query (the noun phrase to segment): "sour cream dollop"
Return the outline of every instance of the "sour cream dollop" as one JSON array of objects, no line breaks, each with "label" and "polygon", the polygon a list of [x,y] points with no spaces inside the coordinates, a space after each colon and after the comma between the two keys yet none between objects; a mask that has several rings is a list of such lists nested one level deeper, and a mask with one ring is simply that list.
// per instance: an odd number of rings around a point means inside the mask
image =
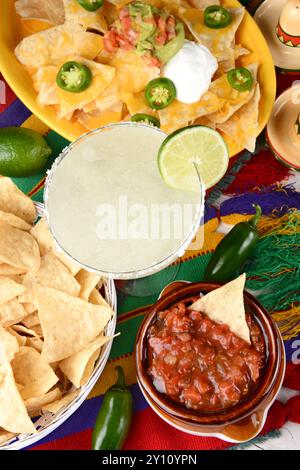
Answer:
[{"label": "sour cream dollop", "polygon": [[217,60],[205,46],[186,40],[183,46],[179,51],[166,65],[163,70],[163,76],[168,78],[174,82],[177,92],[177,100],[184,103],[189,104],[197,102],[208,89],[211,83],[212,78],[218,67]]}]

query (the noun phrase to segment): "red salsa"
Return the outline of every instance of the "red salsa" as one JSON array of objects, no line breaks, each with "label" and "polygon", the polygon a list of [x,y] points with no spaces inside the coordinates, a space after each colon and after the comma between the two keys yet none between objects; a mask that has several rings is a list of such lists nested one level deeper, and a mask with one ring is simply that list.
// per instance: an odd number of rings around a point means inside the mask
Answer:
[{"label": "red salsa", "polygon": [[179,303],[168,310],[158,313],[157,322],[150,327],[148,342],[149,373],[157,390],[190,409],[216,411],[231,407],[244,399],[253,389],[257,383],[265,360],[265,345],[261,331],[250,315],[247,315],[247,322],[250,330],[251,344],[232,333],[227,325],[217,324],[201,312],[189,310],[184,303]]}]

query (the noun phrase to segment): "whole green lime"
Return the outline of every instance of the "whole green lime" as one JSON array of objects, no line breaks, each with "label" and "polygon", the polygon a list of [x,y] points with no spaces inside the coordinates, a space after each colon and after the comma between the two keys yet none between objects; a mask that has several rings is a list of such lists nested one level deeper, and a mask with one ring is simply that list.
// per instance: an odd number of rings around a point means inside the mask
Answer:
[{"label": "whole green lime", "polygon": [[0,128],[0,174],[4,176],[15,177],[23,177],[30,176],[39,172],[44,168],[52,151],[43,137],[39,134],[31,129],[15,127]]}]

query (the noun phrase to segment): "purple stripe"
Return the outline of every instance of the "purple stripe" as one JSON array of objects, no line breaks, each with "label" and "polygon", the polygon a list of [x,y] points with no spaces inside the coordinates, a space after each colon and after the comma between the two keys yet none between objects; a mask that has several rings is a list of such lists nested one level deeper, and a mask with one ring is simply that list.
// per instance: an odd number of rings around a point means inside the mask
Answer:
[{"label": "purple stripe", "polygon": [[[103,396],[99,396],[85,401],[77,411],[64,423],[56,430],[46,437],[35,444],[26,449],[34,448],[35,446],[61,439],[67,436],[93,428],[98,412],[103,400]],[[146,409],[148,405],[140,391],[138,384],[133,384],[130,388],[133,395],[134,412],[140,412]]]},{"label": "purple stripe", "polygon": [[287,362],[291,362],[300,361],[300,337],[298,334],[298,336],[287,341],[284,341],[285,350],[286,354],[286,358]]},{"label": "purple stripe", "polygon": [[211,206],[205,205],[204,223],[205,223],[214,218],[217,217],[217,210]]},{"label": "purple stripe", "polygon": [[264,214],[270,215],[275,210],[277,210],[276,214],[278,217],[285,214],[289,209],[293,208],[300,209],[300,193],[296,192],[292,186],[286,186],[280,190],[276,190],[272,188],[257,192],[250,192],[225,200],[221,205],[220,212],[221,210],[221,216],[229,215],[234,213],[245,214],[253,214],[255,211],[252,205],[255,204],[259,204],[262,208]]},{"label": "purple stripe", "polygon": [[0,127],[15,126],[19,126],[23,124],[25,120],[27,120],[30,116],[32,114],[19,99],[16,99],[8,108],[0,114]]}]

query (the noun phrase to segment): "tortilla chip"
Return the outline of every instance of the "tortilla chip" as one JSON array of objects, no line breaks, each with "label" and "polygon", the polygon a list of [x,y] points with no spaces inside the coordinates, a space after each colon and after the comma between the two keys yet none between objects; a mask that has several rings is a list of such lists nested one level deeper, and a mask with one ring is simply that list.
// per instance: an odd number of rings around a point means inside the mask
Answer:
[{"label": "tortilla chip", "polygon": [[222,104],[222,100],[215,94],[209,91],[204,94],[199,102],[192,104],[188,104],[182,103],[176,100],[171,103],[167,108],[163,109],[158,112],[161,124],[161,128],[167,132],[172,132],[183,126],[187,126],[189,122],[194,120],[198,117],[212,113],[220,108]]},{"label": "tortilla chip", "polygon": [[[39,247],[41,256],[45,255],[49,251],[53,251],[56,257],[58,257],[63,264],[69,269],[74,277],[81,268],[78,264],[68,259],[63,253],[59,253],[56,248],[54,241],[45,219],[40,219],[38,223],[35,225],[31,231],[31,235],[37,240]],[[1,271],[1,264],[0,269]]]},{"label": "tortilla chip", "polygon": [[255,152],[256,138],[258,130],[259,105],[260,97],[261,97],[258,83],[255,88],[254,96],[248,103],[243,106],[228,120],[225,123],[218,125],[218,128],[236,142],[238,146],[246,148],[249,152]]},{"label": "tortilla chip", "polygon": [[7,327],[19,322],[27,315],[27,313],[23,306],[19,303],[17,299],[13,299],[1,305],[0,306],[0,325]]},{"label": "tortilla chip", "polygon": [[213,122],[209,120],[207,116],[202,116],[192,121],[192,124],[205,126],[208,127],[213,128],[211,129],[216,129],[216,124]]},{"label": "tortilla chip", "polygon": [[198,9],[192,8],[190,9],[184,9],[180,10],[180,17],[182,21],[184,21],[189,30],[197,41],[208,48],[217,59],[219,61],[227,60],[228,54],[232,49],[232,45],[238,28],[243,18],[245,12],[245,8],[228,8],[228,10],[232,16],[232,21],[226,28],[216,29],[207,27],[204,23],[204,12]]},{"label": "tortilla chip", "polygon": [[121,121],[122,109],[118,111],[111,111],[107,110],[103,112],[99,111],[88,113],[81,111],[77,112],[77,118],[80,123],[89,130],[92,130],[112,123],[112,122],[116,123]]},{"label": "tortilla chip", "polygon": [[39,324],[40,324],[38,313],[36,310],[35,312],[28,315],[22,320],[22,324],[28,328],[30,328]]},{"label": "tortilla chip", "polygon": [[98,289],[94,288],[95,289],[92,289],[89,299],[89,302],[96,305],[103,305],[109,307],[109,305],[104,298],[103,298]]},{"label": "tortilla chip", "polygon": [[82,269],[77,273],[76,278],[80,286],[80,288],[79,297],[87,301],[89,299],[91,292],[101,280],[101,276],[94,273],[92,273]]},{"label": "tortilla chip", "polygon": [[80,24],[85,30],[90,29],[104,33],[109,29],[101,8],[93,12],[88,11],[81,7],[77,1],[78,0],[63,0],[65,13],[65,17],[67,22],[72,22],[75,24]]},{"label": "tortilla chip", "polygon": [[77,388],[82,387],[90,377],[94,369],[95,363],[100,353],[101,347],[112,338],[108,337],[102,334],[96,338],[83,349],[79,352],[65,359],[59,363],[59,367],[64,374],[73,384]]},{"label": "tortilla chip", "polygon": [[16,384],[11,366],[6,356],[4,347],[0,347],[0,373],[1,379],[0,386],[0,427],[12,433],[36,433],[36,430],[28,415],[26,408],[18,390]]},{"label": "tortilla chip", "polygon": [[23,325],[18,325],[20,324],[11,326],[11,329],[18,333],[21,333],[23,337],[24,334],[25,340],[28,336],[39,337],[39,335],[32,329],[30,329]]},{"label": "tortilla chip", "polygon": [[60,391],[59,387],[56,387],[55,389],[42,395],[37,397],[33,397],[26,400],[25,399],[25,404],[27,411],[30,416],[33,416],[39,414],[44,406],[60,399],[62,395],[61,391]]},{"label": "tortilla chip", "polygon": [[0,445],[3,445],[7,443],[13,438],[17,435],[16,434],[7,432],[2,430],[0,430]]},{"label": "tortilla chip", "polygon": [[49,229],[47,223],[45,219],[40,219],[37,224],[33,227],[30,233],[37,240],[39,247],[41,256],[45,255],[47,252],[53,250],[54,246],[54,242]]},{"label": "tortilla chip", "polygon": [[0,222],[0,261],[24,270],[25,271],[38,268],[40,263],[40,258],[39,249],[36,241],[30,234],[5,223],[6,222]]},{"label": "tortilla chip", "polygon": [[[5,347],[5,350],[6,356],[9,362],[11,362],[11,361],[15,355],[19,350],[19,345],[17,340],[11,333],[0,326],[0,344]],[[1,378],[0,381],[1,383]]]},{"label": "tortilla chip", "polygon": [[[36,313],[36,307],[33,303],[29,302],[21,302],[19,297],[19,301],[23,304],[23,308],[24,307],[26,311],[29,315],[34,314],[35,311]],[[23,299],[23,297],[20,298]],[[28,318],[27,316],[26,318]]]},{"label": "tortilla chip", "polygon": [[6,263],[0,263],[0,273],[1,277],[9,277],[18,275],[26,273],[26,270],[12,266]]},{"label": "tortilla chip", "polygon": [[[28,303],[33,305],[34,307],[34,311],[36,311],[37,310],[36,305],[32,302],[34,302],[34,294],[32,290],[33,289],[27,289],[23,294],[18,297],[19,303],[21,303],[23,306]],[[27,313],[27,310],[26,311]]]},{"label": "tortilla chip", "polygon": [[218,124],[222,124],[228,120],[233,114],[245,104],[249,102],[252,98],[254,94],[255,86],[257,80],[257,76],[258,64],[251,64],[246,67],[252,74],[254,82],[252,89],[244,92],[240,92],[232,88],[229,83],[227,78],[227,74],[222,75],[221,77],[214,81],[212,83],[209,90],[211,92],[218,96],[222,105],[219,110],[213,113],[209,114],[208,118],[213,122]]},{"label": "tortilla chip", "polygon": [[192,6],[201,10],[205,10],[208,6],[213,6],[220,5],[220,1],[218,0],[188,0],[188,3]]},{"label": "tortilla chip", "polygon": [[[87,104],[93,101],[95,97],[101,94],[113,80],[115,73],[115,69],[109,65],[105,65],[92,61],[86,59],[82,56],[73,56],[64,59],[64,62],[71,61],[75,61],[86,65],[90,70],[93,76],[91,84],[88,88],[80,93],[70,93],[58,87],[57,88],[57,93],[59,101],[59,117],[64,117],[69,113],[74,111],[80,109]],[[58,66],[57,71],[58,73],[59,68]]]},{"label": "tortilla chip", "polygon": [[24,346],[25,346],[27,337],[23,336],[22,336],[11,327],[9,327],[5,330],[7,331],[13,336],[15,337],[18,343],[19,347]]},{"label": "tortilla chip", "polygon": [[26,289],[25,287],[20,284],[19,284],[8,278],[2,278],[4,277],[0,278],[0,305],[5,303],[9,301],[17,296],[22,294]]},{"label": "tortilla chip", "polygon": [[56,78],[58,70],[57,71],[57,66],[51,65],[46,65],[38,68],[37,72],[33,76],[33,82],[35,90],[38,92],[38,100],[40,104],[45,105],[59,105],[59,98],[57,93]]},{"label": "tortilla chip", "polygon": [[23,285],[29,288],[37,282],[40,284],[60,290],[72,296],[78,296],[81,287],[69,270],[52,252],[47,252],[41,259],[41,263],[38,270],[28,272],[24,278]]},{"label": "tortilla chip", "polygon": [[48,392],[59,380],[52,369],[47,362],[43,359],[42,355],[33,348],[25,346],[21,348],[14,358],[11,363],[12,368],[16,382],[24,387],[20,393],[24,400],[34,397],[38,397]]},{"label": "tortilla chip", "polygon": [[101,36],[95,33],[87,32],[78,24],[67,23],[37,33],[26,37],[19,43],[15,50],[15,54],[17,58],[23,65],[37,69],[45,65],[57,65],[67,61],[67,57],[74,55],[74,51],[79,56],[92,60],[97,56],[103,47],[103,40]]},{"label": "tortilla chip", "polygon": [[32,229],[32,225],[29,224],[24,220],[19,217],[15,216],[15,215],[8,212],[3,212],[5,211],[0,210],[0,221],[2,221],[22,230],[28,231]]},{"label": "tortilla chip", "polygon": [[124,101],[127,107],[130,114],[133,115],[137,113],[155,115],[155,114],[154,110],[150,108],[147,104],[145,100],[145,95],[144,91],[142,92],[133,94],[129,94],[125,96],[124,97]]},{"label": "tortilla chip", "polygon": [[65,17],[63,4],[63,0],[19,0],[15,2],[16,11],[22,18],[29,19],[39,19],[44,20],[56,25],[64,23]]},{"label": "tortilla chip", "polygon": [[[9,279],[13,281],[18,284],[21,284],[22,286],[23,280],[23,275],[17,274],[1,275],[0,273],[0,280],[5,279]],[[0,267],[3,267],[4,264],[1,264]]]},{"label": "tortilla chip", "polygon": [[42,352],[43,347],[44,343],[41,339],[40,337],[27,337],[26,342],[26,346],[34,348],[34,349],[40,353]]},{"label": "tortilla chip", "polygon": [[42,354],[44,359],[49,363],[64,359],[80,351],[90,342],[102,332],[113,313],[111,309],[104,306],[97,306],[89,303],[79,298],[72,297],[60,291],[37,284],[33,287],[35,302],[37,306],[44,336],[44,346]]},{"label": "tortilla chip", "polygon": [[201,312],[205,314],[212,320],[220,324],[226,324],[234,334],[251,344],[249,328],[246,321],[243,292],[247,275],[243,274],[236,279],[210,292],[192,304],[189,309]]},{"label": "tortilla chip", "polygon": [[62,399],[54,401],[55,402],[46,405],[42,407],[42,411],[45,412],[50,412],[54,414],[58,413],[60,411],[67,406],[78,396],[79,392],[79,390],[78,390],[67,393]]},{"label": "tortilla chip", "polygon": [[[118,103],[120,103],[120,98],[118,90],[118,88],[116,80],[113,80],[109,86],[97,97],[94,103],[95,103],[96,109],[98,109],[102,112],[112,108],[114,106]],[[84,109],[84,111],[88,111],[88,109]],[[90,111],[92,111],[91,108]],[[117,109],[114,110],[117,111]]]},{"label": "tortilla chip", "polygon": [[115,67],[116,71],[115,82],[118,88],[120,98],[126,97],[127,94],[138,93],[144,90],[149,82],[160,75],[160,69],[157,67],[152,67],[147,65],[142,57],[131,51],[124,51],[123,49],[119,49],[113,57],[110,63],[111,66]]},{"label": "tortilla chip", "polygon": [[40,338],[43,338],[44,336],[43,330],[41,324],[37,324],[39,325],[35,325],[31,327],[31,329],[34,333],[35,331],[36,336]]},{"label": "tortilla chip", "polygon": [[0,210],[11,213],[27,222],[28,224],[32,224],[36,218],[36,209],[32,200],[21,191],[18,188],[11,180],[10,178],[2,177],[0,179]]}]

